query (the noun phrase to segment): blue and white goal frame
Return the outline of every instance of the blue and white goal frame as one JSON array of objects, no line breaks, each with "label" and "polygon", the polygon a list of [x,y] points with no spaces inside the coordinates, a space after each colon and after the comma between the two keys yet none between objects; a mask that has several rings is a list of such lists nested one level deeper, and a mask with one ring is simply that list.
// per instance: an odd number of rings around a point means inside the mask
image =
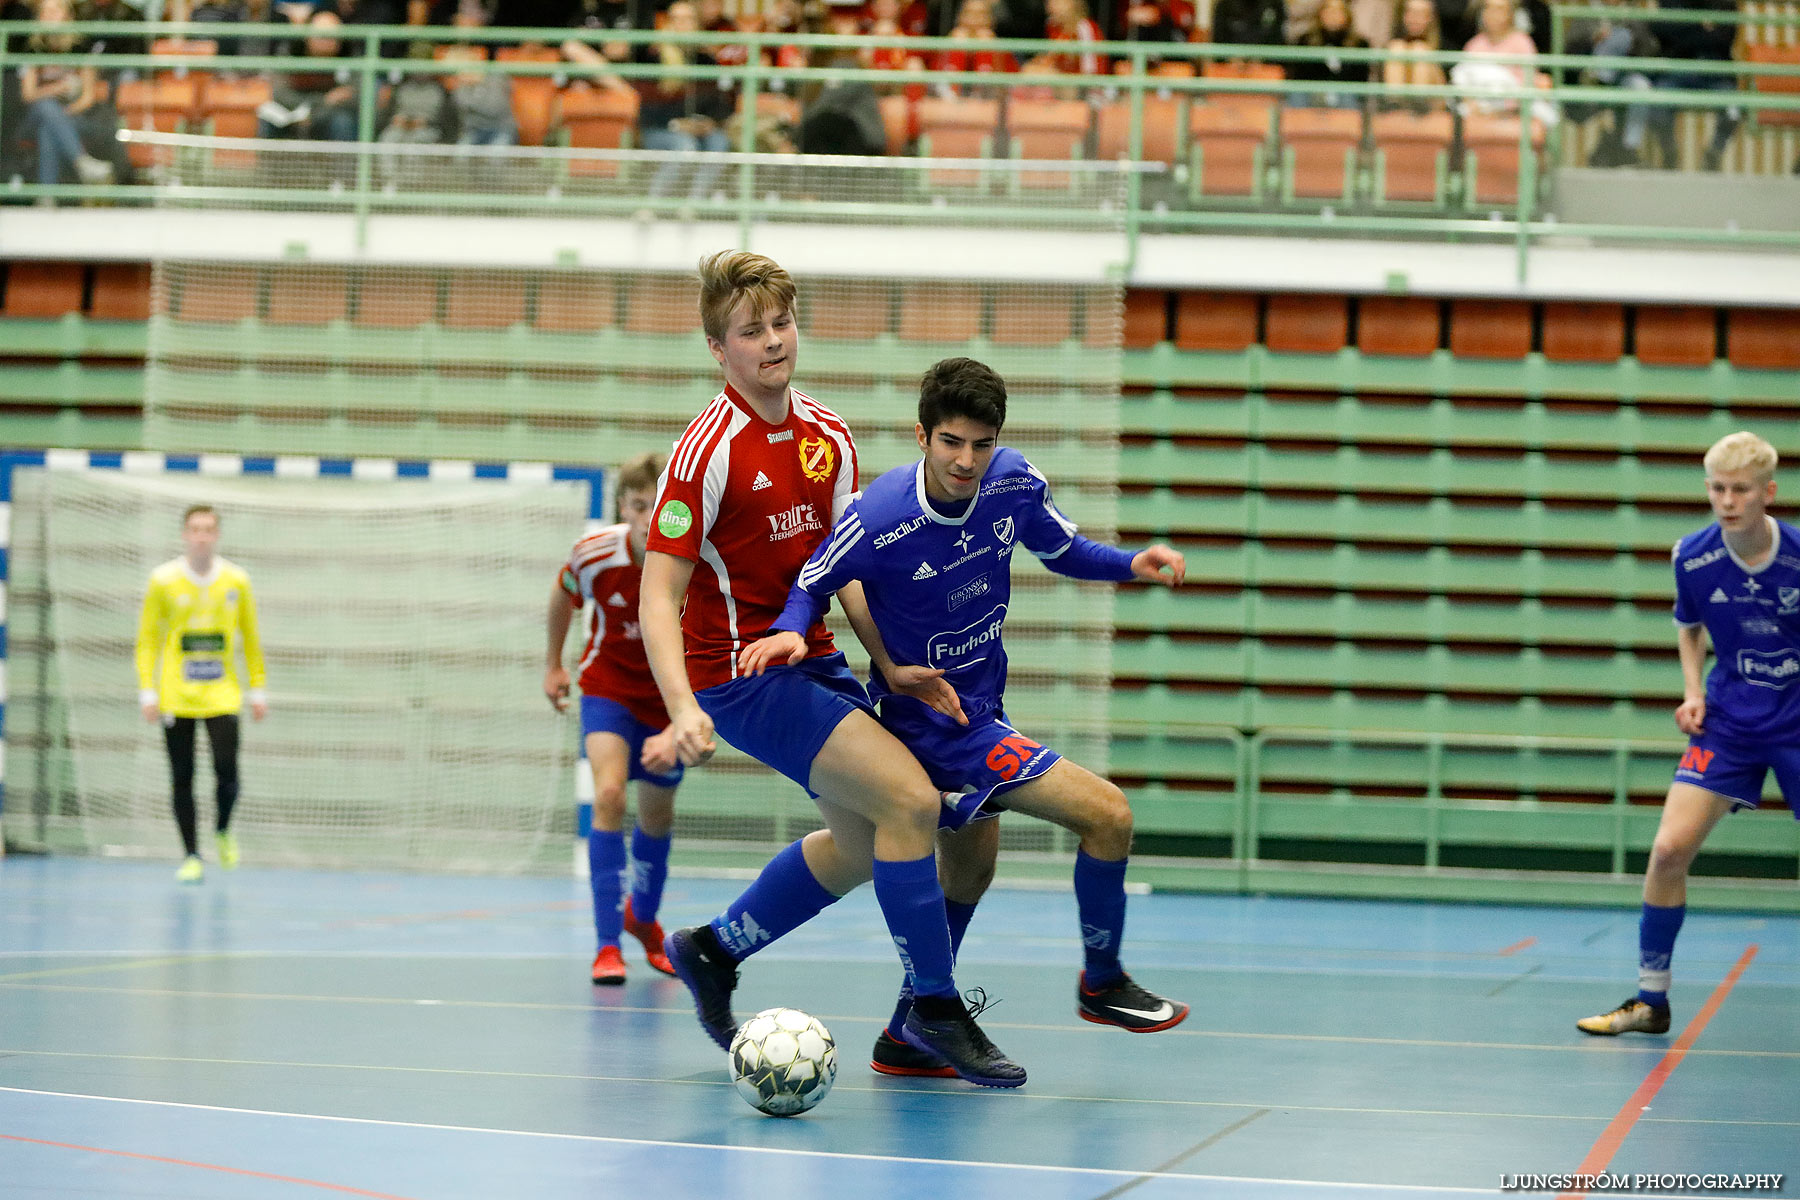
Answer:
[{"label": "blue and white goal frame", "polygon": [[8,649],[6,591],[10,575],[12,509],[15,472],[22,470],[71,471],[119,471],[138,474],[183,474],[225,478],[258,476],[289,479],[342,478],[373,482],[410,479],[424,481],[567,482],[588,484],[587,520],[590,529],[609,520],[608,472],[599,467],[538,462],[478,462],[463,460],[404,460],[384,458],[325,458],[310,456],[255,456],[228,454],[173,454],[143,451],[107,452],[56,449],[35,451],[0,451],[0,813],[4,812],[5,790],[4,740]]}]

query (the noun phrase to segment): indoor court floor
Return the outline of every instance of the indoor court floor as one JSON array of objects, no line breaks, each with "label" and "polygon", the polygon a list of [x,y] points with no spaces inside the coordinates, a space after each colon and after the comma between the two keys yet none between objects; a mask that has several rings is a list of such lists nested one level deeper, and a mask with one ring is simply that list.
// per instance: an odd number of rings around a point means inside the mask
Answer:
[{"label": "indoor court floor", "polygon": [[[746,965],[737,1012],[792,1005],[820,1016],[840,1043],[837,1085],[819,1108],[797,1119],[767,1119],[740,1100],[678,982],[653,974],[628,945],[629,984],[595,989],[585,977],[593,946],[585,884],[574,880],[343,874],[245,868],[182,888],[167,863],[13,857],[0,862],[0,1197],[309,1197],[767,1200],[774,1197],[1210,1200],[1495,1194],[1504,1176],[1573,1173],[1788,1172],[1800,1163],[1800,918],[1690,914],[1676,953],[1675,1027],[1668,1036],[1591,1040],[1572,1024],[1634,990],[1636,911],[1153,894],[1132,897],[1125,962],[1148,987],[1194,1004],[1178,1029],[1140,1037],[1078,1021],[1073,998],[1079,955],[1072,893],[996,888],[975,916],[957,976],[1000,1000],[981,1023],[1031,1074],[1017,1092],[877,1076],[866,1066],[869,1047],[890,1009],[900,972],[871,893],[863,889]],[[676,876],[662,915],[668,928],[712,916],[740,883]]]}]

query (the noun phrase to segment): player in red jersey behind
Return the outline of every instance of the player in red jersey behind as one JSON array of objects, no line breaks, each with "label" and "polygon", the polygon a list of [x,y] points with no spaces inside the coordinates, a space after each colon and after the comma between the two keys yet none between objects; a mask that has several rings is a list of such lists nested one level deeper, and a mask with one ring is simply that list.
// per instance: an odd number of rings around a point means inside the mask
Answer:
[{"label": "player in red jersey behind", "polygon": [[[584,744],[594,782],[593,820],[587,843],[598,949],[590,972],[594,984],[622,985],[627,973],[618,942],[625,931],[641,942],[651,968],[672,975],[657,914],[667,873],[674,799],[683,768],[664,759],[654,771],[643,763],[644,744],[661,737],[669,721],[646,661],[637,615],[645,546],[662,458],[646,453],[621,467],[615,487],[620,522],[581,538],[558,574],[547,609],[547,668],[543,690],[560,712],[567,707],[571,678],[562,658],[571,618],[585,605],[588,610],[588,632],[579,670],[580,712]],[[628,781],[639,780],[637,815],[628,853],[623,831]]]},{"label": "player in red jersey behind", "polygon": [[958,996],[952,976],[950,939],[933,849],[942,800],[918,762],[874,720],[869,700],[820,620],[805,632],[806,654],[798,663],[744,678],[736,662],[742,648],[765,635],[786,604],[789,586],[856,493],[857,451],[840,417],[790,386],[798,348],[793,281],[777,263],[750,252],[721,252],[700,263],[702,321],[709,349],[725,371],[726,387],[686,429],[661,480],[644,570],[640,611],[648,658],[670,715],[670,735],[682,763],[696,765],[714,753],[713,731],[802,786],[814,797],[827,827],[792,844],[767,865],[755,883],[709,924],[670,934],[667,951],[676,972],[693,993],[701,1023],[723,1049],[737,1028],[730,1006],[739,963],[869,879],[918,999],[903,1032],[910,1043],[940,1056],[966,1080],[987,1086],[1018,1087],[1026,1074],[986,1038]]}]

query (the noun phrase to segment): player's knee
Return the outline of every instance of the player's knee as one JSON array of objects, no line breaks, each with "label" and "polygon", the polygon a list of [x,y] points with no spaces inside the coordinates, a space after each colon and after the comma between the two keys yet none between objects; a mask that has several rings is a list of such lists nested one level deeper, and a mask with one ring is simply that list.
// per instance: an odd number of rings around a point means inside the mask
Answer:
[{"label": "player's knee", "polygon": [[1685,873],[1691,865],[1699,850],[1698,844],[1692,844],[1686,839],[1660,834],[1653,841],[1649,857],[1648,870],[1651,874]]},{"label": "player's knee", "polygon": [[897,789],[891,799],[890,809],[893,820],[928,838],[934,833],[937,827],[942,800],[940,795],[921,774],[920,778]]},{"label": "player's knee", "polygon": [[1107,781],[1101,781],[1093,808],[1094,813],[1090,835],[1094,841],[1113,852],[1108,857],[1124,857],[1129,851],[1133,835],[1133,818],[1129,803],[1121,789]]},{"label": "player's knee", "polygon": [[608,784],[596,785],[594,800],[594,813],[597,821],[604,820],[610,828],[616,828],[623,817],[626,805],[626,789],[624,784]]}]

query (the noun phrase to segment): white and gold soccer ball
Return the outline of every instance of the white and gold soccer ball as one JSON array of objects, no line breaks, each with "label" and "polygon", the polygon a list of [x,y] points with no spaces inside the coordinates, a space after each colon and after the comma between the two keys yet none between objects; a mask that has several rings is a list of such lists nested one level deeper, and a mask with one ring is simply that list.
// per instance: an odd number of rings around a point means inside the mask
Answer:
[{"label": "white and gold soccer ball", "polygon": [[750,1105],[770,1116],[794,1116],[814,1108],[833,1086],[837,1067],[835,1042],[826,1028],[812,1015],[790,1008],[769,1008],[741,1024],[728,1052],[735,1088]]}]

